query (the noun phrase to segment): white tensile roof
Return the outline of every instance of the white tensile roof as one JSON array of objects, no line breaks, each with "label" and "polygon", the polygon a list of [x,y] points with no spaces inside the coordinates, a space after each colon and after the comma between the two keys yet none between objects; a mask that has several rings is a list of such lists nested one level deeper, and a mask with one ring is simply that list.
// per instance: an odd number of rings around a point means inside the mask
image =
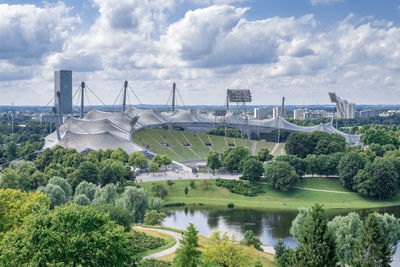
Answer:
[{"label": "white tensile roof", "polygon": [[[189,125],[192,127],[199,125],[209,124],[210,128],[221,122],[216,122],[214,116],[199,113],[193,109],[184,110],[179,108],[172,112],[162,114],[152,109],[140,109],[130,107],[124,112],[106,112],[92,109],[85,115],[83,119],[67,118],[63,124],[59,127],[61,139],[58,141],[56,131],[45,138],[45,144],[44,148],[49,148],[58,144],[70,148],[74,148],[79,152],[89,149],[96,150],[109,148],[114,149],[120,147],[129,153],[136,151],[143,151],[144,149],[133,142],[131,137],[132,133],[142,128],[160,126],[166,124],[174,124]],[[361,135],[352,135],[341,132],[333,127],[331,123],[322,123],[318,125],[308,127],[295,125],[280,117],[272,119],[258,120],[248,119],[248,125],[252,127],[256,127],[272,129],[280,129],[297,132],[309,132],[320,131],[330,133],[336,133],[342,135],[351,144],[360,144]],[[228,112],[225,119],[227,125],[232,126],[245,123],[245,118],[241,115]]]}]

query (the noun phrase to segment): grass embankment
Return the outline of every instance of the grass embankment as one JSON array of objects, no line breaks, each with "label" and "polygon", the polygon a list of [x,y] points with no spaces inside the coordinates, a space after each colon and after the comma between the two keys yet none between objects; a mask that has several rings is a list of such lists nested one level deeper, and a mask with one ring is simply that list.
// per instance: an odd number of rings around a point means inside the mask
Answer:
[{"label": "grass embankment", "polygon": [[151,250],[146,251],[140,254],[142,257],[162,251],[171,247],[176,244],[176,242],[175,238],[169,235],[162,233],[145,229],[141,229],[133,227],[134,230],[140,232],[144,232],[144,233],[154,237],[156,237],[164,239],[166,242],[166,244],[158,248]]},{"label": "grass embankment", "polygon": [[343,187],[340,182],[338,178],[334,178],[316,177],[307,177],[302,180],[302,181],[298,186],[300,187],[317,189],[328,190],[344,192],[352,192],[348,189]]},{"label": "grass embankment", "polygon": [[[226,151],[229,147],[248,146],[248,142],[239,138],[235,138],[202,134],[195,134],[184,131],[167,130],[146,128],[135,132],[132,137],[134,142],[145,147],[150,146],[150,150],[158,154],[166,154],[172,159],[179,162],[198,160],[206,160],[207,156],[210,151],[215,151],[219,153]],[[250,146],[256,148],[250,152],[256,153],[263,147],[267,147],[272,152],[276,144],[276,143],[252,140]],[[274,156],[285,154],[284,147],[284,143],[280,143],[274,152]],[[187,142],[191,146],[184,146]],[[166,142],[169,146],[163,146]],[[212,146],[207,146],[204,144],[209,144]]]},{"label": "grass embankment", "polygon": [[[246,207],[268,209],[291,210],[296,210],[303,207],[310,207],[315,203],[319,203],[323,204],[325,209],[357,209],[396,206],[400,205],[400,197],[396,197],[390,200],[380,201],[371,199],[367,199],[357,194],[350,194],[323,192],[313,191],[301,189],[294,189],[290,192],[285,193],[275,190],[269,185],[261,185],[266,192],[253,198],[231,193],[226,189],[215,185],[213,180],[209,180],[213,184],[207,188],[200,186],[202,180],[196,180],[196,188],[192,189],[189,184],[190,180],[177,180],[171,189],[167,186],[166,181],[140,183],[143,187],[150,191],[153,183],[157,183],[161,184],[168,190],[168,194],[165,198],[165,203],[175,203],[182,202],[192,205],[192,203],[216,206],[222,206],[226,207],[227,203],[233,202],[236,207]],[[343,191],[347,190],[341,187],[339,181],[333,179],[327,182],[325,178],[305,178],[304,187],[328,190]],[[189,190],[187,198],[184,193],[185,185]]]},{"label": "grass embankment", "polygon": [[[277,266],[274,262],[274,256],[271,254],[262,252],[257,250],[253,248],[247,248],[247,247],[244,249],[248,249],[252,259],[258,259],[262,262],[263,266],[268,267]],[[168,230],[171,231],[176,232],[181,234],[182,230],[168,227],[158,226],[142,226],[150,229],[145,232],[149,234],[152,232],[154,233],[158,233],[154,231],[151,231],[151,228]],[[200,248],[201,252],[204,248],[210,241],[210,239],[202,235],[198,235]],[[172,262],[175,256],[175,253],[173,253],[160,258],[159,259],[161,260],[168,261]],[[149,255],[150,253],[146,254]]]}]

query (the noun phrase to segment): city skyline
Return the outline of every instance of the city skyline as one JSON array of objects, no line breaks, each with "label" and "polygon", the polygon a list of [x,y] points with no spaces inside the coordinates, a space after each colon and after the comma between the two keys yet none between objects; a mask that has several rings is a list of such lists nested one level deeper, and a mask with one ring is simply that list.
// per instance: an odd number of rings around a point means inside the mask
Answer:
[{"label": "city skyline", "polygon": [[[128,80],[143,104],[165,104],[173,83],[176,82],[185,104],[194,105],[223,105],[227,88],[250,88],[254,97],[253,105],[279,105],[281,97],[285,96],[288,105],[329,104],[328,92],[333,91],[349,101],[358,104],[397,104],[400,100],[399,80],[400,64],[400,28],[399,24],[400,6],[399,1],[385,1],[384,5],[371,1],[329,0],[270,1],[254,0],[211,0],[119,1],[115,0],[71,1],[0,1],[0,105],[44,105],[52,98],[54,87],[53,72],[60,69],[69,69],[73,71],[73,92],[78,88],[83,79],[106,104],[112,104],[124,80]],[[94,97],[91,104],[101,104]],[[130,104],[139,104],[132,99]]]}]

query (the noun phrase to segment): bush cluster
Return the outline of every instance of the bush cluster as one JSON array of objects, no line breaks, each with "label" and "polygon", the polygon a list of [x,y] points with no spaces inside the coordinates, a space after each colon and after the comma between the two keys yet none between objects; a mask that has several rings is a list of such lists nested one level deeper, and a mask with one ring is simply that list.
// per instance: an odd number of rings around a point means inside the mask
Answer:
[{"label": "bush cluster", "polygon": [[136,231],[132,231],[128,234],[132,235],[130,236],[133,252],[134,252],[138,253],[150,250],[160,247],[166,244],[165,240],[161,238],[151,236],[141,232]]},{"label": "bush cluster", "polygon": [[217,179],[215,183],[218,187],[219,186],[226,188],[232,193],[240,194],[241,195],[253,197],[265,192],[260,188],[255,186],[253,186],[248,183],[236,180]]}]

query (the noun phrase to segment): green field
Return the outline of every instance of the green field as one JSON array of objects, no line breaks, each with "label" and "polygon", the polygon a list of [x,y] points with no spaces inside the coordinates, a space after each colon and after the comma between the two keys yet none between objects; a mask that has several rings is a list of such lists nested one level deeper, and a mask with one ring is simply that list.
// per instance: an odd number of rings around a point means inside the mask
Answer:
[{"label": "green field", "polygon": [[[199,160],[205,160],[210,151],[214,151],[222,153],[231,146],[228,145],[248,147],[248,141],[239,138],[235,138],[201,134],[196,134],[185,131],[171,131],[160,129],[152,129],[146,128],[134,133],[132,137],[134,142],[142,146],[147,147],[149,146],[151,151],[158,154],[166,154],[173,160],[180,162]],[[266,147],[272,152],[277,143],[252,140],[250,144],[251,148],[251,151],[257,153],[261,148]],[[278,144],[277,149],[273,152],[274,156],[280,155],[285,153],[284,148],[284,143]],[[213,146],[206,146],[205,143],[211,143]],[[191,146],[183,146],[186,142]],[[167,147],[162,145],[168,143]]]},{"label": "green field", "polygon": [[[208,205],[225,206],[231,202],[238,207],[251,207],[253,208],[295,210],[302,207],[309,207],[315,203],[319,203],[323,204],[325,209],[354,209],[384,207],[400,205],[400,196],[390,200],[382,201],[367,199],[357,194],[350,194],[322,192],[299,189],[294,189],[290,192],[284,193],[275,190],[268,185],[262,185],[265,193],[255,197],[248,197],[231,193],[226,189],[215,186],[214,180],[210,180],[213,184],[207,189],[200,185],[201,180],[196,180],[196,189],[191,189],[188,180],[180,180],[175,182],[171,189],[167,186],[166,181],[159,181],[153,183],[159,183],[165,186],[168,190],[168,194],[165,198],[165,203],[175,203],[179,202],[192,203]],[[325,178],[305,178],[304,187],[338,191],[338,181],[333,181],[325,183]],[[153,182],[140,183],[145,189],[150,190]],[[188,197],[185,196],[184,191],[186,185],[189,189]],[[346,190],[342,188],[341,191]]]}]

